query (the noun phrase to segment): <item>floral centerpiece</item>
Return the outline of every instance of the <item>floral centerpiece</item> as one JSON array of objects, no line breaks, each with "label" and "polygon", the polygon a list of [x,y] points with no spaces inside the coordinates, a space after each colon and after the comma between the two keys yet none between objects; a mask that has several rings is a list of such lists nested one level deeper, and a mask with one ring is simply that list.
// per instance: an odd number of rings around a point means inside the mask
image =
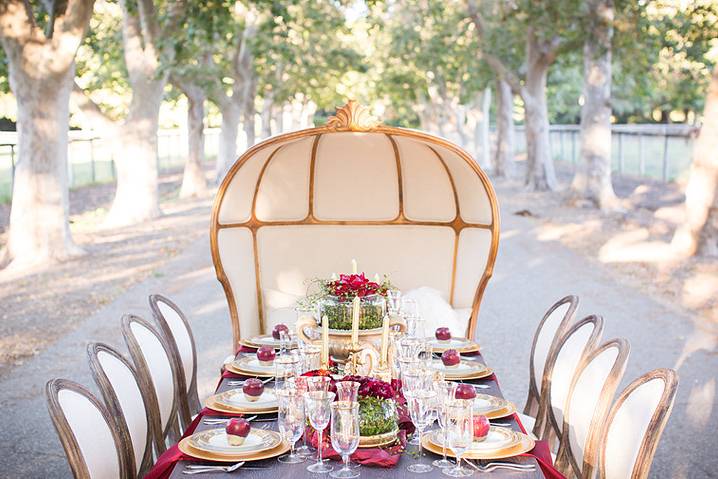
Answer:
[{"label": "floral centerpiece", "polygon": [[339,330],[350,330],[352,326],[352,303],[355,297],[360,297],[360,309],[359,330],[365,330],[376,329],[382,327],[384,297],[393,286],[386,275],[383,279],[378,278],[371,282],[363,272],[359,274],[341,274],[330,279],[316,279],[311,282],[307,296],[301,301],[299,306],[304,309],[319,309],[320,318],[327,316],[330,329]]},{"label": "floral centerpiece", "polygon": [[347,376],[342,379],[359,382],[358,398],[360,422],[360,436],[364,437],[375,436],[396,432],[398,428],[398,417],[396,407],[396,401],[397,393],[391,384],[374,378],[361,376]]}]

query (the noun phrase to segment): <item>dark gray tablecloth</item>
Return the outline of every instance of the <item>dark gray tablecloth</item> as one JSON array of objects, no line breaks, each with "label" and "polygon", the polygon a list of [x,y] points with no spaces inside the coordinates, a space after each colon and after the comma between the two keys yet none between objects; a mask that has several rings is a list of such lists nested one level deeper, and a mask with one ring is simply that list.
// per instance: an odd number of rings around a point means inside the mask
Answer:
[{"label": "dark gray tablecloth", "polygon": [[[185,461],[179,461],[175,466],[170,477],[174,479],[193,477],[210,479],[241,476],[250,479],[263,479],[269,477],[299,479],[309,478],[314,479],[331,479],[327,474],[315,474],[306,470],[306,466],[312,462],[291,465],[279,463],[276,458],[261,461],[251,462],[251,468],[241,468],[233,473],[213,472],[191,476],[181,473],[188,464],[201,464],[201,462]],[[407,470],[407,466],[415,462],[430,463],[438,457],[427,451],[425,456],[417,458],[416,454],[403,454],[395,468],[381,468],[362,466],[359,470],[361,475],[359,479],[390,479],[449,478],[436,468],[430,472],[422,474],[413,473]],[[522,472],[502,470],[497,470],[490,473],[476,472],[477,475],[511,479],[543,479],[544,476],[535,458],[528,456],[520,456],[514,458],[504,459],[500,462],[514,462],[524,464],[534,464],[537,468],[532,472]],[[503,397],[497,382],[492,378],[466,381],[475,384],[485,384],[491,388],[479,390],[480,393]],[[520,431],[519,424],[512,418],[495,419],[495,422],[510,423],[513,430]],[[227,383],[233,379],[224,378],[216,391],[220,392],[233,388]],[[201,422],[195,431],[201,431],[218,427],[207,425]],[[261,425],[268,424],[270,429],[277,430],[276,422],[268,422]],[[337,461],[330,461],[335,468],[340,468],[341,464]],[[416,451],[416,446],[409,445],[407,452]],[[481,360],[480,356],[476,359]]]}]

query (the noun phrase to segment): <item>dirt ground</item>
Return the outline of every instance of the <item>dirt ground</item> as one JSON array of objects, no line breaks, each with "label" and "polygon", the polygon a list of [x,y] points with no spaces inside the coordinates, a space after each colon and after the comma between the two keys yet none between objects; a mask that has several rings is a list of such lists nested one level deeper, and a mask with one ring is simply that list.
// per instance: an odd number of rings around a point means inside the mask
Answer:
[{"label": "dirt ground", "polygon": [[[0,276],[0,374],[34,356],[128,288],[147,277],[199,237],[207,234],[211,197],[191,200],[177,199],[180,174],[162,176],[161,183],[163,217],[153,221],[122,229],[101,229],[101,224],[113,195],[113,185],[101,185],[84,188],[71,192],[71,225],[75,241],[87,252],[85,256],[42,270],[11,278]],[[529,192],[516,180],[495,180],[496,189],[506,211],[536,218],[540,225],[540,240],[556,240],[598,262],[605,264],[642,290],[669,303],[677,303],[703,317],[702,326],[714,334],[718,328],[718,259],[705,257],[681,261],[672,260],[665,249],[681,217],[683,196],[678,185],[647,182],[621,178],[615,180],[615,187],[624,208],[623,212],[603,213],[590,208],[569,206],[563,194]],[[0,205],[0,247],[3,243],[9,210],[8,205]],[[562,171],[561,178],[564,185],[570,181],[570,174]]]},{"label": "dirt ground", "polygon": [[[207,234],[212,197],[182,201],[176,197],[182,176],[177,173],[161,177],[161,205],[164,215],[156,220],[121,229],[102,229],[101,225],[113,196],[114,185],[99,185],[82,188],[71,192],[71,227],[74,239],[86,252],[84,256],[37,271],[11,277],[0,272],[0,375],[42,351],[65,333],[74,330],[77,324],[110,302],[134,284],[155,273],[156,269],[180,252],[199,237]],[[4,242],[10,205],[0,205],[0,247]]]},{"label": "dirt ground", "polygon": [[682,185],[674,183],[667,184],[651,180],[614,177],[614,188],[620,200],[620,209],[612,212],[601,212],[587,205],[570,203],[565,190],[571,179],[570,171],[560,171],[559,176],[564,187],[562,192],[552,194],[526,191],[519,180],[494,180],[497,193],[507,210],[520,215],[533,217],[541,223],[539,239],[556,240],[592,259],[608,266],[643,291],[670,303],[679,304],[688,310],[697,313],[705,320],[703,325],[718,333],[718,257],[700,256],[684,260],[675,260],[668,247],[676,228],[684,218]]}]

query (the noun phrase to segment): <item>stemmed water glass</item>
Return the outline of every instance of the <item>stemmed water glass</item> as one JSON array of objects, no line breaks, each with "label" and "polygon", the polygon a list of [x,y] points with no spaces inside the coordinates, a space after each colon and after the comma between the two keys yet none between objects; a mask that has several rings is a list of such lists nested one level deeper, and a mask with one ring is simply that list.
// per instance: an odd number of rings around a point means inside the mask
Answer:
[{"label": "stemmed water glass", "polygon": [[461,466],[461,460],[463,455],[471,446],[473,438],[472,409],[473,405],[472,401],[458,399],[449,401],[446,406],[446,424],[448,442],[448,446],[452,451],[456,457],[456,463],[453,467],[444,469],[443,473],[452,477],[463,477],[471,475],[473,472]]},{"label": "stemmed water glass", "polygon": [[309,391],[305,395],[305,408],[306,414],[312,426],[318,433],[318,443],[317,447],[318,455],[317,462],[307,467],[310,472],[319,473],[326,473],[332,471],[333,467],[324,463],[322,456],[322,446],[323,432],[329,423],[331,416],[331,411],[330,406],[335,397],[335,393],[319,390]]},{"label": "stemmed water glass", "polygon": [[[442,434],[442,459],[433,461],[433,465],[439,468],[447,468],[453,466],[453,463],[447,459],[446,451],[447,449],[447,406],[454,398],[457,384],[451,381],[447,381],[442,378],[437,378],[435,375],[434,388],[437,394],[437,411],[438,421]],[[438,375],[443,376],[443,374]]]},{"label": "stemmed water glass", "polygon": [[[426,369],[420,361],[416,360],[412,363],[404,364],[401,373],[402,391],[408,403],[409,399],[416,393],[432,389],[431,385],[433,376],[432,371]],[[408,443],[412,445],[420,445],[419,434],[415,431]],[[413,367],[409,367],[409,364],[413,364]]]},{"label": "stemmed water glass", "polygon": [[309,392],[315,392],[317,391],[328,392],[331,382],[331,378],[324,376],[314,376],[310,377],[307,377],[307,387]]},{"label": "stemmed water glass", "polygon": [[386,294],[387,302],[387,306],[388,312],[390,316],[396,316],[400,313],[402,295],[401,291],[397,289],[389,289]]},{"label": "stemmed water glass", "polygon": [[[436,418],[436,409],[435,407],[436,393],[432,388],[426,389],[419,389],[412,392],[407,396],[407,407],[409,411],[410,417],[418,433],[418,443],[420,448],[419,457],[422,458],[421,443],[421,438],[425,430],[433,423]],[[430,464],[416,463],[408,466],[407,470],[416,473],[425,473],[434,469]]]},{"label": "stemmed water glass", "polygon": [[349,466],[349,458],[351,454],[355,452],[358,446],[360,436],[359,413],[359,407],[358,402],[338,401],[331,404],[331,441],[333,449],[341,455],[344,463],[343,467],[338,471],[331,472],[330,476],[340,479],[351,479],[361,475]]},{"label": "stemmed water glass", "polygon": [[346,402],[357,402],[358,398],[358,391],[361,383],[354,381],[349,381],[345,380],[343,381],[339,381],[335,383],[336,389],[337,401]]},{"label": "stemmed water glass", "polygon": [[286,383],[289,378],[297,377],[301,374],[300,367],[300,360],[299,355],[295,352],[289,352],[283,355],[277,356],[274,362],[275,366],[275,388],[280,389],[284,388]]},{"label": "stemmed water glass", "polygon": [[302,435],[305,429],[305,417],[303,396],[299,390],[287,388],[287,389],[277,391],[278,405],[278,424],[279,430],[283,438],[289,443],[291,448],[290,453],[279,457],[278,461],[282,463],[292,464],[301,463],[306,460],[295,453],[295,445],[297,441]]},{"label": "stemmed water glass", "polygon": [[312,371],[319,369],[321,364],[321,348],[318,346],[308,344],[303,347],[301,352],[302,358],[302,366],[303,372]]},{"label": "stemmed water glass", "polygon": [[[285,384],[285,390],[296,390],[299,395],[302,399],[304,395],[308,390],[308,378],[304,376],[295,376],[297,377],[288,378]],[[305,432],[303,435],[303,444],[295,450],[298,455],[303,458],[307,458],[313,456],[313,452],[310,448],[307,442],[307,429],[305,426]]]}]

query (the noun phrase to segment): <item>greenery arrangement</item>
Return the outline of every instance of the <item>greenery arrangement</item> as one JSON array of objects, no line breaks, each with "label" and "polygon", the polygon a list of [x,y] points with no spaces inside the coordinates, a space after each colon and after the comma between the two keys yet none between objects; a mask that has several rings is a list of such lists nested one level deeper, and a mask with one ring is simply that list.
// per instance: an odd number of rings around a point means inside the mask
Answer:
[{"label": "greenery arrangement", "polygon": [[362,376],[346,376],[344,380],[356,381],[360,383],[358,394],[359,398],[360,436],[373,436],[395,431],[398,427],[398,419],[395,400],[396,393],[391,384],[378,379]]},{"label": "greenery arrangement", "polygon": [[374,329],[382,327],[383,311],[383,306],[380,298],[386,296],[386,292],[394,287],[386,275],[381,281],[371,281],[366,278],[365,273],[360,274],[342,274],[337,278],[327,279],[315,279],[311,281],[308,290],[307,296],[301,300],[298,305],[300,309],[315,310],[319,308],[321,317],[326,316],[329,322],[329,328],[337,330],[350,330],[352,325],[353,298],[357,296],[361,299],[359,329],[364,330]]}]

